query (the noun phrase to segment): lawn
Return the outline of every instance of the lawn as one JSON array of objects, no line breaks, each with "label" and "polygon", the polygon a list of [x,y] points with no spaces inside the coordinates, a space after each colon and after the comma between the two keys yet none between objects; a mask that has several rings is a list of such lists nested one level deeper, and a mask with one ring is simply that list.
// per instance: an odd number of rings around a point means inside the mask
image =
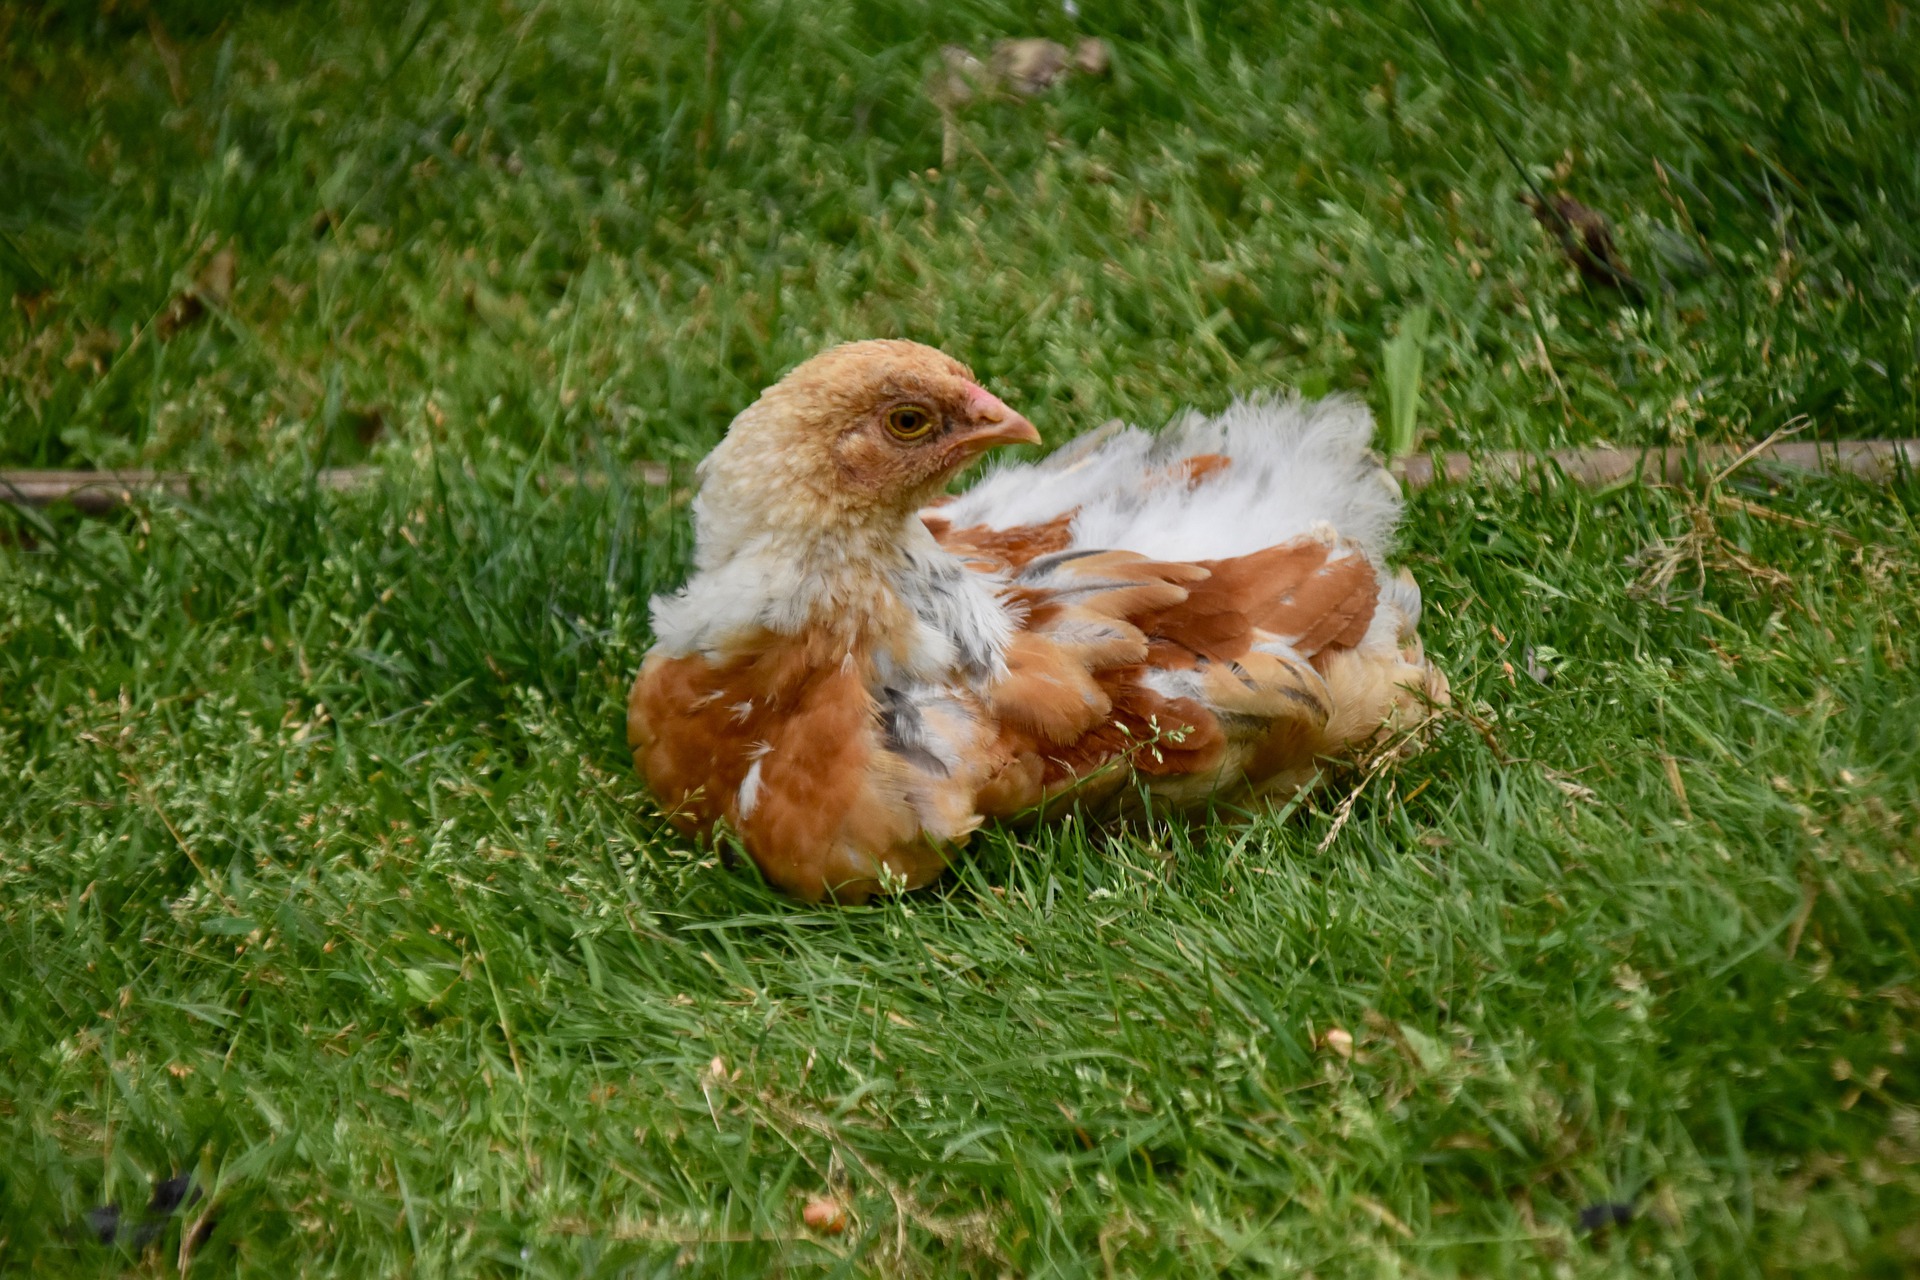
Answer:
[{"label": "lawn", "polygon": [[[142,500],[106,517],[0,509],[0,1270],[24,1274],[650,1275],[665,1274],[1912,1275],[1920,1266],[1920,479],[1876,485],[1745,467],[1672,486],[1442,485],[1413,496],[1403,539],[1458,706],[1423,754],[1369,779],[1337,775],[1293,812],[1232,822],[984,831],[936,889],[853,911],[798,907],[662,823],[624,753],[623,693],[648,643],[646,601],[685,571],[685,487],[630,480],[642,460],[686,472],[757,389],[831,340],[899,334],[950,349],[1057,442],[1115,415],[1149,424],[1271,385],[1417,408],[1422,447],[1482,449],[1920,435],[1920,17],[1901,4],[1392,2],[1368,9],[1192,0],[1053,8],[912,3],[279,3],[0,3],[0,467],[166,466],[207,478],[191,501]],[[1111,72],[940,111],[926,91],[943,43],[1088,33],[1111,42]],[[1584,277],[1518,196],[1567,193],[1609,220],[1631,286]],[[383,482],[343,494],[313,484],[319,465],[373,463]],[[823,1196],[846,1206],[844,1232],[810,1230],[802,1206]],[[564,466],[607,483],[547,483]]]}]

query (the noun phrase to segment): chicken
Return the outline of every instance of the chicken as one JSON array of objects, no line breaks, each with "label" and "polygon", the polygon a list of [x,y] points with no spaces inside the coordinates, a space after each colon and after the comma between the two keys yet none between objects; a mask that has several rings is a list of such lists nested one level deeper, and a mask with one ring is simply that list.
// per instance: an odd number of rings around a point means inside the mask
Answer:
[{"label": "chicken", "polygon": [[652,600],[654,642],[629,696],[628,734],[637,768],[671,817],[685,829],[730,828],[770,882],[803,899],[849,902],[935,880],[953,849],[985,820],[1047,815],[1063,806],[1240,804],[1293,795],[1334,758],[1418,726],[1446,696],[1446,679],[1426,661],[1417,634],[1421,595],[1411,577],[1382,567],[1400,505],[1398,489],[1367,452],[1368,414],[1348,401],[1243,400],[1215,419],[1190,416],[1157,437],[1115,426],[1082,438],[1035,464],[1003,467],[954,499],[943,496],[948,478],[996,445],[1040,443],[1038,431],[943,352],[905,341],[841,345],[799,366],[743,411],[697,472],[695,573],[678,593]]}]

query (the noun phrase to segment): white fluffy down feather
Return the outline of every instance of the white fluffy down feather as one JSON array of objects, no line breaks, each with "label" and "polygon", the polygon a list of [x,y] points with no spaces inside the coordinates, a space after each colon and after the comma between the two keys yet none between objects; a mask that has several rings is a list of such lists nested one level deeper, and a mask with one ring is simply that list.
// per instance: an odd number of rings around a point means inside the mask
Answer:
[{"label": "white fluffy down feather", "polygon": [[[1340,396],[1307,403],[1295,396],[1240,399],[1212,418],[1192,411],[1156,435],[1115,422],[1079,438],[1037,463],[998,467],[938,511],[958,529],[980,524],[999,529],[1046,522],[1077,508],[1071,531],[1075,547],[1126,550],[1171,562],[1243,556],[1330,526],[1379,565],[1388,550],[1401,508],[1400,490],[1369,450],[1373,420],[1364,405]],[[1194,454],[1225,454],[1232,462],[1190,485],[1176,465]]]}]

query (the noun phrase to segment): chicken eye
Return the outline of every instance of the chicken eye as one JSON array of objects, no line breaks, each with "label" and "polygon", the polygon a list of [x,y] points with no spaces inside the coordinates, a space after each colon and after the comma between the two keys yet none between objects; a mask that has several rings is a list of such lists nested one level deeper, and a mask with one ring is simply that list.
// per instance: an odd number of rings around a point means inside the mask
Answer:
[{"label": "chicken eye", "polygon": [[932,430],[935,420],[933,414],[924,407],[912,404],[898,406],[890,410],[886,418],[886,426],[891,435],[902,441],[916,440],[925,436]]}]

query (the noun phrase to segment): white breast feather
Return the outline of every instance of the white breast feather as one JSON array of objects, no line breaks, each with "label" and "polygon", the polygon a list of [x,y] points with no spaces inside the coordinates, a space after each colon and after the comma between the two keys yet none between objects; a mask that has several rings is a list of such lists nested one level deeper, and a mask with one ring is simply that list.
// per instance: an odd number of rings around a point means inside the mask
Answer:
[{"label": "white breast feather", "polygon": [[696,502],[697,573],[676,593],[651,599],[655,651],[675,659],[697,653],[718,659],[730,648],[763,632],[788,635],[872,608],[876,573],[911,613],[914,620],[898,670],[888,649],[875,654],[881,679],[960,680],[977,685],[1003,677],[1015,621],[1001,594],[1002,579],[973,570],[939,545],[918,518],[908,518],[880,552],[828,536],[799,538],[781,532],[737,535]]}]

